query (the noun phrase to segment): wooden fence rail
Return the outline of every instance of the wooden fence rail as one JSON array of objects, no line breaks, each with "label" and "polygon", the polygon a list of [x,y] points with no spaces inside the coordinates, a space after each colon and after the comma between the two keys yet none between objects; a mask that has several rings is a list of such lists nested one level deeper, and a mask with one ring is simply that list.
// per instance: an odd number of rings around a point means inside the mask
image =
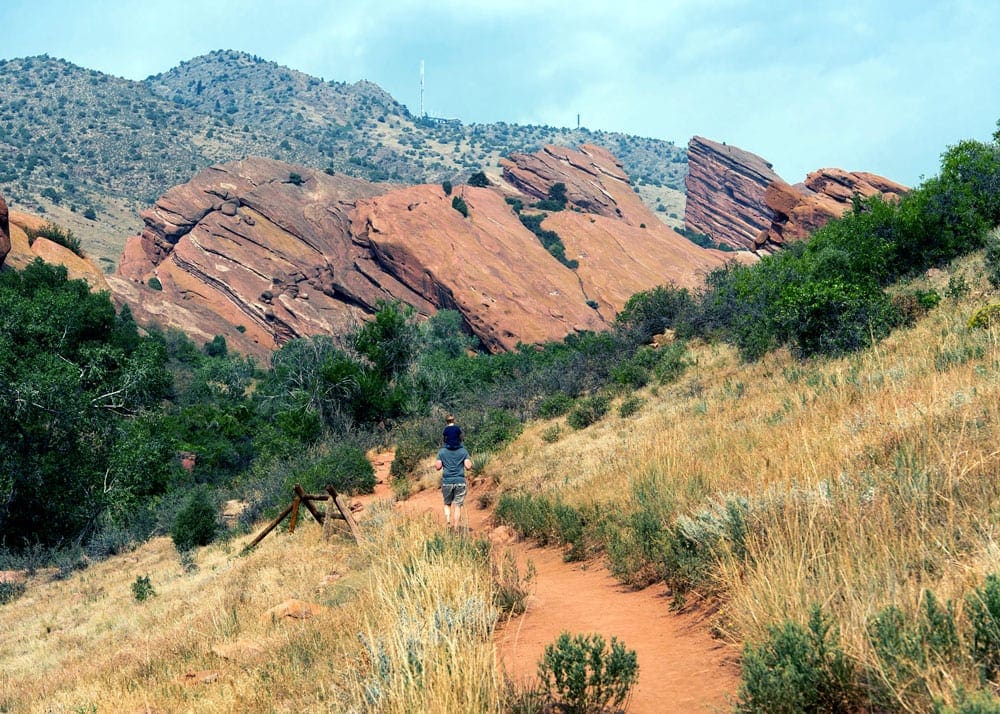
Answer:
[{"label": "wooden fence rail", "polygon": [[[293,501],[244,548],[244,552],[248,551],[257,545],[287,517],[291,515],[289,526],[289,533],[293,533],[297,525],[300,506],[304,505],[316,521],[325,529],[326,519],[340,519],[345,521],[353,538],[358,541],[360,536],[360,532],[351,512],[340,494],[336,492],[332,485],[327,485],[324,494],[307,494],[299,484],[295,484]],[[317,501],[330,501],[324,512],[320,512],[313,503]]]}]

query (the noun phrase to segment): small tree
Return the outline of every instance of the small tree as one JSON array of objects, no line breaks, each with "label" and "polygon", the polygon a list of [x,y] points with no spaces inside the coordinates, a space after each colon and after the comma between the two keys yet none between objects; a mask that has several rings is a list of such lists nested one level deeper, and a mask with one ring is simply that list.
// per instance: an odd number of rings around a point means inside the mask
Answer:
[{"label": "small tree", "polygon": [[183,552],[190,550],[197,546],[205,546],[213,541],[217,532],[216,511],[215,507],[211,501],[206,487],[202,486],[192,492],[181,511],[176,516],[171,531],[171,536],[177,550]]},{"label": "small tree", "polygon": [[442,188],[446,196],[451,195],[452,189],[452,184],[450,180],[446,180],[442,182]]},{"label": "small tree", "polygon": [[467,218],[469,214],[469,210],[467,204],[462,197],[458,196],[453,197],[452,206],[453,208]]},{"label": "small tree", "polygon": [[483,171],[479,171],[472,174],[467,182],[469,186],[480,187],[488,187],[492,185],[486,175]]}]

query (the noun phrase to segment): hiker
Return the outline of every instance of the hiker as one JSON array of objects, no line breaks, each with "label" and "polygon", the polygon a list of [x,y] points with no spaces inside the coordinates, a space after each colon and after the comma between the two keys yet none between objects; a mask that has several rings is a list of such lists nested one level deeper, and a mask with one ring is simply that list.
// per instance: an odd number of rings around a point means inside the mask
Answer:
[{"label": "hiker", "polygon": [[461,518],[461,510],[467,491],[465,476],[465,471],[472,468],[472,462],[469,453],[459,441],[456,448],[442,446],[438,453],[438,457],[434,465],[436,470],[442,471],[442,493],[444,504],[444,513],[446,525],[454,529],[459,529]]},{"label": "hiker", "polygon": [[454,450],[462,447],[462,431],[460,427],[455,424],[455,416],[450,414],[446,418],[446,426],[443,430],[442,436],[444,446],[449,449]]}]

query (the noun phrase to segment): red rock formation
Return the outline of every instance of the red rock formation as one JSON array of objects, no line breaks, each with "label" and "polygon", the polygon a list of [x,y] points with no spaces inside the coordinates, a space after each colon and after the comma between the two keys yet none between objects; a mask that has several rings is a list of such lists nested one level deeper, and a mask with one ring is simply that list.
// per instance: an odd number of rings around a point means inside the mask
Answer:
[{"label": "red rock formation", "polygon": [[557,183],[564,183],[569,206],[586,212],[619,219],[634,225],[644,221],[649,212],[633,189],[619,161],[604,148],[592,145],[582,145],[578,151],[558,146],[546,146],[536,154],[514,154],[500,161],[504,179],[527,196],[542,199],[547,197],[552,186]]},{"label": "red rock formation", "polygon": [[[632,293],[671,281],[688,286],[732,256],[699,248],[661,223],[641,202],[613,156],[592,146],[578,151],[549,147],[533,157],[515,156],[504,169],[508,180],[537,196],[546,196],[552,183],[564,182],[572,209],[550,215],[543,226],[560,233],[570,258],[580,261],[576,272],[555,260],[521,222],[498,188],[456,187],[468,206],[467,218],[458,212],[438,184],[391,189],[258,158],[208,168],[185,185],[173,188],[143,215],[146,227],[141,236],[130,238],[111,286],[118,300],[129,303],[137,319],[182,328],[200,342],[222,333],[233,348],[262,356],[293,337],[324,333],[344,333],[371,314],[380,299],[400,299],[426,316],[438,309],[454,309],[490,350],[511,349],[518,344],[558,340],[574,331],[606,329]],[[304,179],[300,186],[288,180],[292,173]]]},{"label": "red rock formation", "polygon": [[847,172],[833,167],[809,173],[804,184],[790,185],[779,179],[766,188],[765,201],[773,216],[771,225],[760,233],[756,242],[760,247],[781,246],[790,241],[804,238],[827,223],[832,218],[839,217],[851,207],[854,195],[864,199],[876,195],[887,197],[899,197],[909,191],[907,187],[874,174],[863,172]]},{"label": "red rock formation", "polygon": [[349,214],[358,198],[376,195],[388,187],[266,159],[255,158],[207,168],[186,184],[171,189],[143,214],[145,230],[128,241],[111,287],[119,300],[130,304],[137,319],[180,328],[201,342],[221,333],[235,349],[262,356],[292,338],[314,334],[346,332],[374,310],[378,301],[399,298],[427,314],[431,305],[380,269],[366,248],[351,240]]},{"label": "red rock formation", "polygon": [[66,266],[68,279],[84,279],[93,290],[109,290],[103,271],[97,264],[88,258],[80,256],[63,246],[43,237],[37,237],[30,245],[26,230],[39,230],[48,223],[45,219],[18,211],[9,211],[9,226],[10,250],[6,257],[6,265],[21,270],[38,258],[48,263]]},{"label": "red rock formation", "polygon": [[691,139],[688,146],[688,174],[685,181],[686,189],[685,227],[689,230],[709,236],[714,242],[740,249],[756,250],[758,235],[770,227],[772,215],[764,199],[767,186],[780,178],[772,169],[772,165],[756,155],[738,148],[696,136]]},{"label": "red rock formation", "polygon": [[823,169],[810,173],[803,184],[789,185],[773,171],[770,164],[754,154],[695,136],[688,146],[689,172],[686,182],[687,192],[685,224],[688,229],[709,236],[713,241],[760,252],[771,252],[783,246],[787,241],[805,238],[832,218],[841,216],[851,204],[854,195],[866,198],[874,195],[899,196],[908,191],[906,187],[877,175],[863,172],[848,172],[838,169]]},{"label": "red rock formation", "polygon": [[0,195],[0,267],[2,267],[7,256],[11,249],[11,244],[8,208],[2,195]]}]

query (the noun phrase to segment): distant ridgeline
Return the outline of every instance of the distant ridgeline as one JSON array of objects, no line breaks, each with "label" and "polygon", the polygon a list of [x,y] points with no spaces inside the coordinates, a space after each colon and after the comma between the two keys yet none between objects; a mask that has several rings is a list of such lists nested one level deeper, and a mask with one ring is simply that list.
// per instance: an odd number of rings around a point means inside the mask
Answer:
[{"label": "distant ridgeline", "polygon": [[460,180],[513,152],[536,150],[545,144],[573,146],[589,142],[613,151],[634,181],[683,190],[686,151],[670,142],[607,132],[499,123],[470,125],[413,115],[376,84],[329,82],[241,52],[215,51],[140,82],[115,77],[45,56],[0,61],[0,149],[6,158],[0,168],[0,193],[25,206],[61,206],[100,217],[110,197],[148,206],[170,187],[184,182],[208,165],[253,156],[272,158],[370,180],[415,183]]}]

